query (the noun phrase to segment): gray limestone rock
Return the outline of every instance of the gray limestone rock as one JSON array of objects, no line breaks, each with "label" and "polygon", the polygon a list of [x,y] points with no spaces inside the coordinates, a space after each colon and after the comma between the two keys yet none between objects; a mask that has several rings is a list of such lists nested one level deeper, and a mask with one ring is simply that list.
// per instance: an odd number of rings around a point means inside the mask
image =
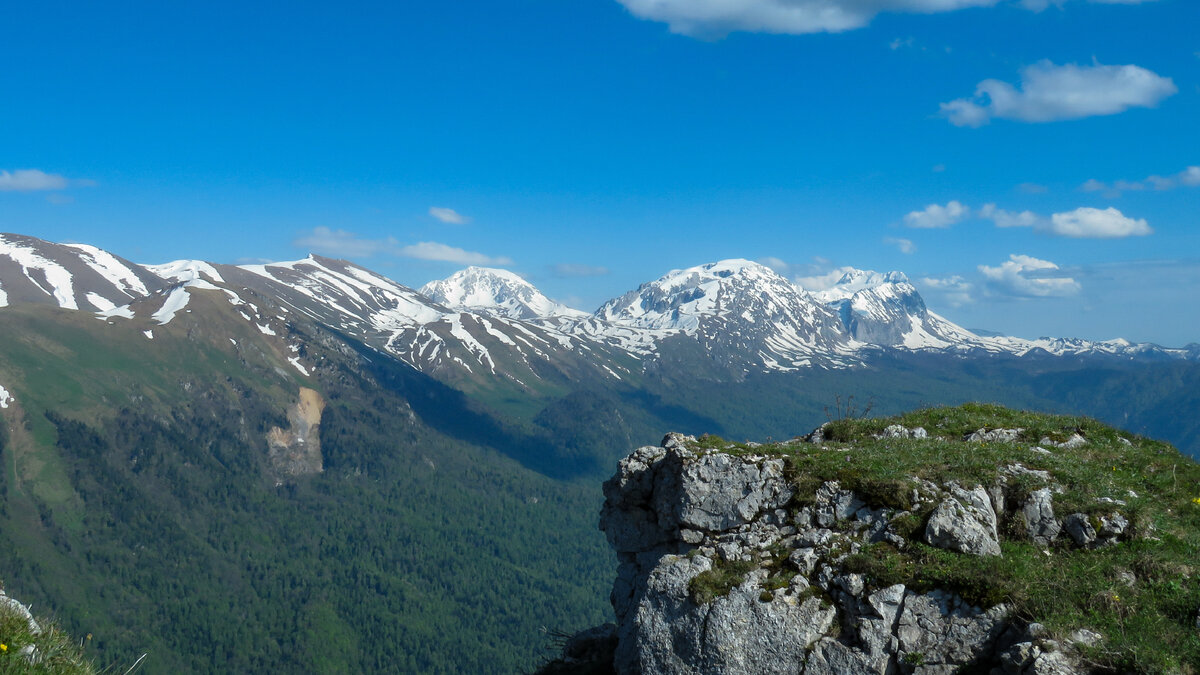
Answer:
[{"label": "gray limestone rock", "polygon": [[928,433],[923,427],[909,428],[897,424],[887,426],[882,433],[876,436],[878,438],[919,439],[928,439]]},{"label": "gray limestone rock", "polygon": [[[901,584],[875,588],[870,576],[853,573],[846,567],[846,558],[874,541],[889,541],[902,550],[907,542],[891,528],[896,512],[868,507],[860,496],[831,480],[821,485],[810,503],[799,509],[789,503],[794,494],[778,458],[733,455],[696,449],[690,438],[672,434],[658,447],[640,448],[620,462],[618,474],[605,483],[601,526],[618,555],[618,573],[611,596],[616,617],[614,667],[617,673],[752,675],[757,673],[897,675],[904,673],[939,675],[977,667],[1018,675],[1063,675],[1074,671],[1068,654],[1058,652],[1033,624],[1027,628],[1010,624],[1007,607],[975,608],[955,594],[937,590],[919,595]],[[914,477],[914,503],[936,504],[923,536],[929,544],[972,555],[1000,555],[996,518],[1005,503],[1001,482],[990,492],[982,486],[937,485]],[[1030,537],[1042,545],[1050,544],[1063,528],[1053,515],[1053,485],[1034,492],[1020,508]],[[1099,519],[1089,541],[1113,541],[1128,530],[1128,522],[1117,512]],[[706,573],[704,584],[716,583],[715,567],[734,575],[731,588],[717,584],[716,597],[701,603],[692,594],[693,580]],[[1065,528],[1085,532],[1093,526],[1083,514],[1073,514]],[[598,645],[615,634],[608,628],[581,642]],[[1007,474],[1043,478],[1034,471],[1013,464]],[[1019,430],[982,430],[992,442]]]},{"label": "gray limestone rock", "polygon": [[925,541],[932,546],[974,555],[1001,555],[997,530],[997,518],[987,491],[980,486],[968,491],[952,485],[951,495],[942,501],[930,517],[925,532]]},{"label": "gray limestone rock", "polygon": [[1061,526],[1055,518],[1052,503],[1052,494],[1050,488],[1043,488],[1032,493],[1021,508],[1021,512],[1026,522],[1026,533],[1034,542],[1041,546],[1049,546],[1057,537],[1061,531]]},{"label": "gray limestone rock", "polygon": [[1020,428],[1012,429],[996,429],[990,430],[982,428],[967,435],[964,440],[968,442],[1017,442],[1024,429]]},{"label": "gray limestone rock", "polygon": [[807,649],[832,626],[836,612],[816,598],[807,596],[802,585],[774,591],[769,602],[763,600],[762,584],[767,574],[764,569],[750,573],[740,585],[708,604],[696,604],[689,595],[689,582],[698,574],[710,568],[712,563],[701,556],[685,557],[669,556],[652,571],[647,582],[647,591],[636,612],[633,635],[620,635],[615,662],[617,671],[672,674],[681,673],[798,673],[802,670]]},{"label": "gray limestone rock", "polygon": [[970,605],[958,596],[940,590],[921,595],[909,592],[904,596],[903,607],[897,622],[896,634],[899,641],[899,652],[903,654],[920,654],[924,665],[964,665],[974,662],[982,656],[991,652],[997,637],[1006,628],[1007,608],[1001,604],[987,611]]},{"label": "gray limestone rock", "polygon": [[1063,527],[1072,538],[1076,544],[1082,547],[1091,546],[1097,539],[1097,532],[1089,520],[1086,514],[1080,513],[1075,513],[1067,517],[1064,521]]}]

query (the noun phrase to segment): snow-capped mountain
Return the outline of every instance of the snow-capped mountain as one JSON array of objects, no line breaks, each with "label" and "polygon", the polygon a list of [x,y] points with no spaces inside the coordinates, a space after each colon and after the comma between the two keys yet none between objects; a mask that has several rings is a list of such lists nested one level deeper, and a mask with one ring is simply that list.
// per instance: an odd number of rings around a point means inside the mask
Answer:
[{"label": "snow-capped mountain", "polygon": [[161,289],[166,285],[160,277],[142,267],[97,248],[82,244],[57,244],[26,236],[13,234],[0,234],[0,306],[25,303],[54,305],[68,309],[99,311],[108,310]]},{"label": "snow-capped mountain", "polygon": [[747,260],[727,260],[671,272],[611,301],[591,315],[553,302],[521,277],[501,269],[469,268],[416,291],[352,263],[315,256],[291,262],[236,266],[186,260],[156,265],[138,265],[91,246],[54,244],[21,235],[0,234],[0,304],[38,303],[91,312],[104,320],[144,320],[149,328],[169,324],[181,311],[189,311],[194,293],[217,293],[265,335],[283,335],[292,320],[312,321],[385,352],[426,373],[450,382],[491,380],[520,388],[598,377],[621,380],[669,356],[677,368],[702,359],[730,373],[854,367],[866,363],[881,349],[969,354],[1056,355],[1199,359],[1200,348],[1169,349],[1119,340],[1100,342],[1063,338],[1024,339],[975,334],[930,311],[903,273],[848,270],[833,287],[809,292],[764,266]]},{"label": "snow-capped mountain", "polygon": [[471,266],[443,280],[429,282],[419,289],[420,293],[447,307],[492,316],[523,320],[543,319],[552,317],[581,318],[589,315],[585,312],[571,308],[551,300],[520,276],[506,270]]},{"label": "snow-capped mountain", "polygon": [[843,366],[857,362],[855,341],[842,328],[838,316],[815,298],[766,266],[746,260],[734,259],[670,272],[662,277],[603,305],[596,313],[596,318],[611,325],[687,335],[696,339],[716,358],[736,362],[748,360],[754,365],[771,370],[790,370],[814,365]]},{"label": "snow-capped mountain", "polygon": [[922,298],[903,273],[896,271],[885,273],[864,270],[850,269],[832,287],[813,292],[813,296],[837,313],[844,329],[858,341],[879,346],[910,349],[941,349],[973,340],[976,336],[928,310]]}]

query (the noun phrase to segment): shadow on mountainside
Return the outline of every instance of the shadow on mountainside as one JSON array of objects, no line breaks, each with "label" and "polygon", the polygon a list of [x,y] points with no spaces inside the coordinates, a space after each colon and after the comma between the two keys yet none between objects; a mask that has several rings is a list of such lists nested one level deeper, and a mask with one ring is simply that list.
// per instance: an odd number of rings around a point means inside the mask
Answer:
[{"label": "shadow on mountainside", "polygon": [[370,349],[350,338],[342,336],[343,340],[362,356],[364,367],[383,387],[404,398],[425,424],[448,437],[494,450],[515,460],[525,467],[552,478],[563,480],[598,474],[602,467],[596,457],[571,455],[549,438],[512,429],[482,410],[464,394],[398,360]]}]

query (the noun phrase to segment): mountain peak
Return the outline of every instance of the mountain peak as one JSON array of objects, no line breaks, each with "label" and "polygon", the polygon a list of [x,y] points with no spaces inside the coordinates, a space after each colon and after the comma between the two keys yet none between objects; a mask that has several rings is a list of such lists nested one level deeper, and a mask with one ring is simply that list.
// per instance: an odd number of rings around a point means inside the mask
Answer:
[{"label": "mountain peak", "polygon": [[585,316],[585,313],[552,301],[526,280],[507,270],[472,266],[455,273],[446,279],[430,282],[420,288],[418,292],[447,307],[515,319],[535,319],[556,316]]}]

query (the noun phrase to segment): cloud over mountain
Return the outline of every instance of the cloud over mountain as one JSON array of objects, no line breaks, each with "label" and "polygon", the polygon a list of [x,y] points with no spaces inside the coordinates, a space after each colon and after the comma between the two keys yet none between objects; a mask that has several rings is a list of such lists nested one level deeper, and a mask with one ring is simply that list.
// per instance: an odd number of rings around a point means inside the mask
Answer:
[{"label": "cloud over mountain", "polygon": [[988,289],[999,295],[1027,298],[1062,297],[1078,294],[1082,286],[1074,279],[1065,275],[1055,263],[1025,255],[1011,254],[1008,260],[995,267],[980,265],[978,269],[986,281]]}]

